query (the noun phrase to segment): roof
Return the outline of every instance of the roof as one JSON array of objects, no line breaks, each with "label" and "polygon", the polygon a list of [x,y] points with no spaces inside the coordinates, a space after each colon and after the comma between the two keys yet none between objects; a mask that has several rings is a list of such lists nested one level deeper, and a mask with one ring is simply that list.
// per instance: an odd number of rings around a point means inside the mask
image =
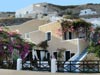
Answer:
[{"label": "roof", "polygon": [[[43,41],[46,40],[45,37],[45,33],[41,31],[33,31],[35,32],[31,32],[30,35],[31,41],[36,44],[38,44]],[[40,37],[42,38],[39,38]]]},{"label": "roof", "polygon": [[18,30],[19,30],[20,33],[26,33],[38,30],[38,27],[47,23],[49,22],[42,20],[31,20],[29,21],[28,21],[24,23],[19,25],[7,26],[11,31]]}]

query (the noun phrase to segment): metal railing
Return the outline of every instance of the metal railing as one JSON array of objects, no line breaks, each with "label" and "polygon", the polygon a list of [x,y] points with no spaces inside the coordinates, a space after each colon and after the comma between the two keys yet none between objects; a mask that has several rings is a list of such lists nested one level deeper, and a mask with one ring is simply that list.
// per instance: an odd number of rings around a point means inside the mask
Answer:
[{"label": "metal railing", "polygon": [[51,71],[51,61],[30,61],[32,62],[28,61],[26,62],[24,62],[22,66],[23,70],[27,70],[40,71]]},{"label": "metal railing", "polygon": [[57,72],[76,72],[81,73],[79,72],[88,73],[99,73],[100,72],[99,67],[100,69],[100,61],[96,60],[91,60],[87,61],[58,61],[57,64]]},{"label": "metal railing", "polygon": [[[86,61],[57,61],[56,66],[57,64],[57,72],[67,72],[82,73],[100,73],[100,61],[98,60],[90,60]],[[51,61],[26,61],[22,63],[22,70],[26,70],[39,71],[49,71],[50,73],[51,69]],[[6,62],[4,61],[2,62],[0,62],[0,68],[5,69],[16,69],[16,64],[17,64],[15,60],[15,62],[7,61]]]},{"label": "metal railing", "polygon": [[3,69],[16,69],[16,66],[17,62],[15,61],[0,61],[0,68]]}]

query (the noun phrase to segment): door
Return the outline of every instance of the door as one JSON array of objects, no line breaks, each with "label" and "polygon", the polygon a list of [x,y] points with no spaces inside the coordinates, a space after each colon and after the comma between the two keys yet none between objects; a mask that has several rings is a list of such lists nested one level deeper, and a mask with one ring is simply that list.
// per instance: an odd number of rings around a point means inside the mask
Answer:
[{"label": "door", "polygon": [[39,60],[41,60],[40,50],[36,50],[37,54]]},{"label": "door", "polygon": [[25,60],[27,61],[32,60],[32,52],[31,52],[26,56]]},{"label": "door", "polygon": [[40,55],[42,62],[45,58],[45,50],[41,50],[40,53]]},{"label": "door", "polygon": [[47,56],[47,60],[50,60],[50,53],[48,51]]},{"label": "door", "polygon": [[69,39],[72,39],[72,32],[69,32]]},{"label": "door", "polygon": [[66,51],[65,54],[65,59],[67,62],[70,58],[70,51]]},{"label": "door", "polygon": [[56,59],[57,59],[57,52],[54,52],[53,54]]}]

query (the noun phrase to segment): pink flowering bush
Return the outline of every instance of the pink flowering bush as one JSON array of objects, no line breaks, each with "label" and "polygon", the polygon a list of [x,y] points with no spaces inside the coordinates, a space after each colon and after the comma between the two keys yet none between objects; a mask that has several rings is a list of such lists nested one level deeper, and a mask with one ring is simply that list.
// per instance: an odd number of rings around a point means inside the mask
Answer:
[{"label": "pink flowering bush", "polygon": [[88,38],[88,37],[90,33],[90,28],[92,24],[85,21],[81,19],[71,19],[73,20],[69,19],[71,20],[65,20],[61,22],[61,28],[59,28],[56,30],[56,34],[60,36],[63,36],[65,34],[63,33],[70,32],[74,32],[78,34],[78,36],[80,32],[85,33],[87,38]]},{"label": "pink flowering bush", "polygon": [[100,58],[100,27],[97,27],[92,34],[90,38],[90,43],[88,49],[90,53],[94,53],[96,56]]},{"label": "pink flowering bush", "polygon": [[14,57],[13,54],[15,49],[18,53],[17,55],[16,53],[17,57],[16,60],[19,56],[20,57],[24,60],[26,56],[27,56],[30,51],[31,49],[32,51],[32,47],[36,45],[30,42],[25,41],[22,37],[21,39],[21,34],[17,33],[19,32],[14,31],[12,32],[4,28],[1,28],[0,26],[0,60],[4,60],[7,59],[5,60],[12,58],[13,58],[14,61],[16,59],[12,57]]}]

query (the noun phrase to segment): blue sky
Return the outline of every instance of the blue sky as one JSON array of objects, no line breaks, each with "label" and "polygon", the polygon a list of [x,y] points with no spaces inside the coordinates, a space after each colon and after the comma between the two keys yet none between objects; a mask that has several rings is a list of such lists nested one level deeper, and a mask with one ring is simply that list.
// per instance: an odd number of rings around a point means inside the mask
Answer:
[{"label": "blue sky", "polygon": [[1,0],[0,3],[0,11],[15,11],[22,8],[32,4],[38,3],[45,2],[51,3],[59,5],[77,5],[89,3],[96,3],[100,4],[100,0]]}]

